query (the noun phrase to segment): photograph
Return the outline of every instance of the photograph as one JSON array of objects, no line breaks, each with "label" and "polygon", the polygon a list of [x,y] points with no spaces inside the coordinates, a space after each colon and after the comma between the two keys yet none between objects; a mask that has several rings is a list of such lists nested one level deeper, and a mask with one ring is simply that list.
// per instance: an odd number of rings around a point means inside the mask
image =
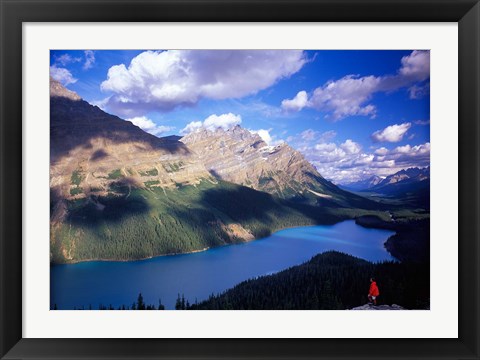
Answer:
[{"label": "photograph", "polygon": [[122,50],[82,49],[51,49],[49,62],[50,126],[50,310],[430,310],[430,50],[413,48],[394,50],[277,49],[273,50],[157,49]]}]

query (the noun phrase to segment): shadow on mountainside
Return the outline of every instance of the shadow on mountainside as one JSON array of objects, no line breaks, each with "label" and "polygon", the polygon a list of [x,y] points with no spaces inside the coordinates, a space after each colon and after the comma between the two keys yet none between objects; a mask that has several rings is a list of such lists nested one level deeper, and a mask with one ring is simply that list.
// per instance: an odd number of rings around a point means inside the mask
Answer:
[{"label": "shadow on mountainside", "polygon": [[132,216],[147,213],[151,208],[146,198],[136,191],[132,191],[132,187],[136,186],[135,182],[131,179],[125,178],[111,184],[110,189],[116,193],[106,196],[102,196],[90,195],[85,198],[68,202],[68,210],[67,221],[72,224],[79,225],[85,225],[94,227],[104,223],[119,223]]},{"label": "shadow on mountainside", "polygon": [[243,223],[253,222],[276,228],[275,225],[279,225],[283,228],[291,226],[297,226],[319,224],[332,224],[345,219],[346,217],[337,215],[331,208],[298,203],[278,198],[270,194],[252,189],[248,187],[235,185],[228,183],[222,182],[222,186],[209,189],[202,192],[200,202],[205,207],[211,207],[229,216],[234,222]]},{"label": "shadow on mountainside", "polygon": [[[160,138],[145,132],[130,122],[104,112],[100,108],[91,105],[85,101],[81,100],[73,100],[61,97],[50,97],[50,127],[51,149],[51,159],[52,163],[67,155],[72,150],[78,147],[91,148],[90,140],[98,138],[104,138],[114,143],[121,144],[131,142],[140,142],[146,145],[144,150],[160,150],[164,152],[175,154],[186,154],[190,153],[189,148],[174,137]],[[97,160],[106,154],[98,154]]]}]

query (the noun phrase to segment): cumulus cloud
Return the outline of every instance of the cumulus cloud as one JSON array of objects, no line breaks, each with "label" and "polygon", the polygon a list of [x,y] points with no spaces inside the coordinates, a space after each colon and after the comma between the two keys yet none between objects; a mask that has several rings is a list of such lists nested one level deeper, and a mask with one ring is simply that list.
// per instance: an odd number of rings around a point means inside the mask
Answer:
[{"label": "cumulus cloud", "polygon": [[365,179],[373,175],[382,176],[387,176],[405,168],[414,167],[424,167],[429,165],[430,161],[430,143],[413,146],[408,145],[390,150],[383,148],[378,149],[373,153],[365,153],[361,151],[357,153],[349,153],[336,144],[332,143],[326,144],[318,144],[312,148],[307,149],[303,151],[306,158],[314,164],[322,175],[328,179],[338,183],[347,183]]},{"label": "cumulus cloud", "polygon": [[208,117],[204,120],[203,125],[207,130],[213,131],[221,127],[223,130],[227,130],[235,126],[235,125],[239,125],[242,121],[240,115],[237,115],[231,113],[219,115],[213,114]]},{"label": "cumulus cloud", "polygon": [[107,78],[101,85],[101,90],[114,93],[108,105],[109,109],[117,114],[132,113],[144,113],[151,110],[162,111],[169,111],[179,106],[190,106],[195,104],[203,98],[216,99],[239,98],[256,93],[271,86],[281,79],[286,78],[299,71],[307,61],[304,51],[290,50],[272,50],[268,51],[252,50],[214,50],[210,51],[188,50],[170,50],[168,51],[145,51],[134,58],[128,66],[121,64],[113,66],[108,70]]},{"label": "cumulus cloud", "polygon": [[93,67],[93,65],[95,62],[95,56],[94,51],[90,50],[86,50],[85,52],[84,50],[85,60],[85,61],[83,65],[83,69],[86,70],[87,70]]},{"label": "cumulus cloud", "polygon": [[162,125],[158,125],[150,119],[144,116],[140,117],[138,117],[127,119],[126,120],[131,122],[135,125],[139,127],[143,130],[153,135],[157,136],[172,130],[175,128],[171,127]]},{"label": "cumulus cloud", "polygon": [[192,132],[198,131],[198,130],[202,129],[203,125],[201,121],[192,121],[184,128],[179,132],[183,135],[184,135],[188,134]]},{"label": "cumulus cloud", "polygon": [[370,104],[365,104],[371,97],[378,87],[381,80],[373,76],[361,77],[349,75],[337,81],[332,81],[321,87],[315,89],[310,99],[311,107],[315,109],[330,112],[333,120],[338,120],[350,116],[359,115],[375,117],[376,113],[376,109],[374,105]]},{"label": "cumulus cloud", "polygon": [[181,134],[185,134],[202,129],[205,129],[209,131],[214,131],[220,128],[224,130],[227,130],[237,125],[241,124],[242,120],[240,115],[236,115],[232,113],[228,113],[219,115],[213,114],[206,118],[203,122],[199,121],[194,121],[188,124],[185,128],[181,130]]},{"label": "cumulus cloud", "polygon": [[278,140],[275,135],[271,135],[270,133],[273,129],[261,129],[257,130],[249,130],[250,132],[254,134],[258,134],[262,140],[270,146],[275,146],[280,144],[284,142],[282,139]]},{"label": "cumulus cloud", "polygon": [[377,155],[383,156],[387,154],[388,153],[388,149],[384,147],[382,147],[377,149],[373,152]]},{"label": "cumulus cloud", "polygon": [[399,71],[400,75],[412,80],[417,81],[422,81],[426,79],[430,76],[430,51],[421,51],[415,50],[409,56],[404,56],[401,60],[402,65]]},{"label": "cumulus cloud", "polygon": [[369,149],[362,149],[361,145],[352,139],[348,139],[342,142],[334,140],[334,131],[322,133],[309,129],[287,138],[287,142],[303,154],[307,160],[313,164],[324,177],[336,183],[345,184],[351,182],[365,179],[373,175],[382,176],[387,176],[405,168],[414,167],[424,167],[430,165],[430,143],[415,145],[398,146],[391,149],[384,147]]},{"label": "cumulus cloud", "polygon": [[345,142],[340,145],[341,148],[349,154],[357,154],[360,152],[361,148],[360,144],[359,144],[355,142],[350,139],[347,139]]},{"label": "cumulus cloud", "polygon": [[382,130],[375,131],[371,136],[372,140],[375,142],[398,142],[402,140],[404,136],[411,127],[411,123],[403,123],[401,124],[395,124],[387,127]]},{"label": "cumulus cloud", "polygon": [[289,111],[293,110],[294,111],[298,111],[302,109],[307,105],[308,101],[308,96],[306,91],[301,91],[297,93],[297,95],[292,99],[286,99],[282,101],[281,105],[282,109]]},{"label": "cumulus cloud", "polygon": [[78,79],[74,78],[70,71],[69,70],[65,68],[57,67],[56,65],[52,65],[51,67],[50,65],[50,76],[54,79],[58,81],[65,86],[75,83]]},{"label": "cumulus cloud", "polygon": [[282,101],[282,108],[286,111],[299,111],[306,107],[327,113],[326,117],[336,121],[351,116],[368,116],[374,119],[377,110],[375,106],[369,102],[374,94],[378,92],[391,92],[405,87],[409,87],[410,98],[418,98],[428,93],[428,84],[418,85],[416,83],[422,82],[429,78],[430,72],[430,51],[413,51],[412,53],[402,58],[400,67],[397,74],[382,76],[361,76],[351,74],[337,80],[328,82],[322,86],[315,88],[308,99],[306,91],[302,90],[292,99],[286,99]]},{"label": "cumulus cloud", "polygon": [[251,133],[258,134],[263,141],[267,143],[267,145],[271,145],[273,141],[271,136],[270,134],[270,130],[260,129],[258,130],[250,130]]}]

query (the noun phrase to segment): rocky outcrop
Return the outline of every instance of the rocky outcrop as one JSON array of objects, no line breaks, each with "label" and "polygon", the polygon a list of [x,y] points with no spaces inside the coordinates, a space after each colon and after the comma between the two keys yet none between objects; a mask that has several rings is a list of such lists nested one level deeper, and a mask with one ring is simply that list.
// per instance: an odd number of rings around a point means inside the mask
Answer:
[{"label": "rocky outcrop", "polygon": [[351,310],[408,310],[396,304],[388,305],[379,305],[377,306],[369,304],[366,304],[361,306],[350,309]]}]

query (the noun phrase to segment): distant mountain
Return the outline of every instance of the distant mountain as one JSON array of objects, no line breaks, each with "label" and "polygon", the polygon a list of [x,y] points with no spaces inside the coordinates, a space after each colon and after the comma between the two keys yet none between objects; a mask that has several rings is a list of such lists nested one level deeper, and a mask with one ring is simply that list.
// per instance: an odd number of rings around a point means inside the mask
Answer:
[{"label": "distant mountain", "polygon": [[360,191],[364,190],[369,189],[377,185],[385,179],[385,177],[382,177],[374,175],[366,179],[340,186],[347,190],[356,191]]},{"label": "distant mountain", "polygon": [[382,192],[396,191],[394,189],[398,186],[404,186],[408,184],[412,184],[422,182],[430,179],[430,167],[420,168],[412,168],[404,169],[394,174],[388,176],[374,186],[373,186],[368,189],[375,191],[379,190]]},{"label": "distant mountain", "polygon": [[428,210],[430,207],[430,167],[424,168],[413,168],[405,169],[387,177],[381,182],[375,186],[367,190],[368,191],[400,199],[415,206],[423,208]]},{"label": "distant mountain", "polygon": [[[430,205],[430,167],[420,168],[415,167],[402,170],[386,177],[380,181],[376,178],[370,178],[362,182],[342,186],[350,190],[370,195],[375,194],[400,200],[407,204],[425,209],[429,209]],[[374,184],[377,180],[378,182]]]},{"label": "distant mountain", "polygon": [[259,136],[237,125],[233,128],[226,130],[220,128],[215,131],[204,129],[190,133],[180,140],[197,154],[198,158],[212,175],[219,179],[250,187],[257,190],[269,193],[284,199],[319,204],[328,204],[332,203],[351,206],[364,207],[373,206],[367,200],[343,190],[321,176],[315,168],[304,158],[302,154],[285,143],[274,146],[270,146]]}]

